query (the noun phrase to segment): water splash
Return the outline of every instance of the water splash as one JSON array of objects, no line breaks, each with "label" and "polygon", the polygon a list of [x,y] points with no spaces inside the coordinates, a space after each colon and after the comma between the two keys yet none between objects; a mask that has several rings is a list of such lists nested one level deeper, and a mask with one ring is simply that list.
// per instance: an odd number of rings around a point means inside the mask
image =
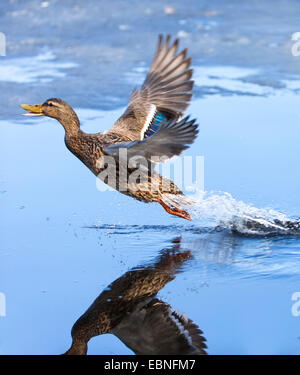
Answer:
[{"label": "water splash", "polygon": [[244,235],[300,235],[300,220],[294,219],[289,217],[283,213],[270,208],[257,208],[251,204],[244,203],[233,198],[230,193],[224,192],[211,192],[197,191],[194,196],[189,197],[193,199],[193,205],[187,207],[193,219],[197,221],[201,226],[209,226],[216,227],[220,229],[226,229]]}]

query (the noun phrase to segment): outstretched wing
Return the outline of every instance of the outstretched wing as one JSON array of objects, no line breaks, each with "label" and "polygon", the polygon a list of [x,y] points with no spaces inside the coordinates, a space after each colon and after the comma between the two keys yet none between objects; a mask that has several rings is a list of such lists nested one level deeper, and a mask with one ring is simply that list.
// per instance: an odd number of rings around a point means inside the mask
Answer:
[{"label": "outstretched wing", "polygon": [[197,124],[195,124],[195,119],[189,121],[189,117],[186,117],[179,121],[165,121],[154,134],[142,140],[121,143],[108,146],[104,148],[104,152],[116,158],[118,158],[123,155],[118,151],[121,149],[127,149],[126,159],[129,160],[133,157],[142,157],[152,162],[159,162],[161,158],[170,158],[175,155],[179,155],[184,150],[188,148],[194,141],[198,133]]},{"label": "outstretched wing", "polygon": [[182,315],[175,311],[165,302],[155,298],[141,308],[139,307],[125,318],[112,332],[137,354],[142,355],[154,355],[195,355],[206,354],[206,345],[202,330],[186,316]]},{"label": "outstretched wing", "polygon": [[192,95],[193,81],[191,80],[192,72],[190,68],[191,58],[187,58],[187,48],[177,54],[178,38],[174,43],[170,45],[170,36],[167,36],[165,41],[160,35],[156,53],[146,78],[140,91],[134,89],[128,106],[125,112],[109,131],[123,135],[132,140],[141,140],[149,136],[159,128],[164,122],[172,120],[177,120],[188,107]]}]

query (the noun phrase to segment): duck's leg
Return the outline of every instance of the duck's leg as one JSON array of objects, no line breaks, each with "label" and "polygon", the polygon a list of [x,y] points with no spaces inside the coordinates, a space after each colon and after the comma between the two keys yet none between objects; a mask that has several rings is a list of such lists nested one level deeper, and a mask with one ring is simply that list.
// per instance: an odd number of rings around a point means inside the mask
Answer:
[{"label": "duck's leg", "polygon": [[161,204],[166,211],[170,214],[181,217],[188,220],[192,220],[188,212],[184,210],[173,206],[169,206],[163,202],[163,201],[159,199],[157,202]]}]

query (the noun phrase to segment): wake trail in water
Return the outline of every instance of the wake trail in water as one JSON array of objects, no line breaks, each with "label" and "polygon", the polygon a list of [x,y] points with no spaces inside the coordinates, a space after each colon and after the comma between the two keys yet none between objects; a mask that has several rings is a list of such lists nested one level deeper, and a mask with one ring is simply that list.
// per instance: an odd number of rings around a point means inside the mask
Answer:
[{"label": "wake trail in water", "polygon": [[271,208],[257,208],[251,204],[244,203],[233,198],[230,193],[224,192],[211,192],[197,191],[195,194],[186,196],[171,195],[170,202],[188,211],[192,218],[191,225],[186,225],[185,219],[176,225],[143,225],[111,224],[99,224],[86,227],[93,229],[101,229],[109,231],[114,234],[132,234],[147,230],[164,231],[176,231],[176,233],[191,232],[199,234],[217,232],[225,230],[244,236],[265,236],[300,235],[300,218],[292,218],[285,214]]},{"label": "wake trail in water", "polygon": [[194,196],[188,196],[193,201],[192,205],[185,206],[193,219],[202,226],[210,226],[232,231],[233,232],[245,235],[300,235],[300,219],[295,219],[291,218],[285,214],[270,208],[257,208],[250,204],[235,200],[228,192],[209,192],[197,191]]}]

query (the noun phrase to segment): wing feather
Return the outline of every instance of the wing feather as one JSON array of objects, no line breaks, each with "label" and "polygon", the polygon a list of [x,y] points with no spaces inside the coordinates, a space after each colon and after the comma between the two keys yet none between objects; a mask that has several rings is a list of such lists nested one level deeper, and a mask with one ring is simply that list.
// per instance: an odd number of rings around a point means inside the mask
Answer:
[{"label": "wing feather", "polygon": [[184,150],[188,148],[194,141],[198,133],[198,125],[194,123],[196,119],[190,120],[188,116],[179,121],[169,121],[162,125],[154,134],[143,140],[139,140],[111,145],[104,148],[104,152],[118,159],[120,154],[118,150],[126,148],[127,150],[127,160],[133,157],[142,157],[148,160],[148,161],[157,162],[157,158],[163,159],[170,158],[175,155],[179,155]]},{"label": "wing feather", "polygon": [[129,104],[125,112],[109,131],[123,135],[133,140],[142,140],[146,132],[145,126],[149,124],[149,116],[153,111],[153,106],[155,106],[155,112],[165,114],[168,120],[176,120],[181,116],[188,106],[192,96],[193,81],[191,80],[192,72],[190,68],[191,62],[191,58],[187,58],[187,48],[177,54],[177,51],[179,42],[177,38],[174,43],[170,44],[171,38],[169,34],[165,39],[160,35],[155,55],[145,80],[140,90],[134,89],[131,96]]}]

